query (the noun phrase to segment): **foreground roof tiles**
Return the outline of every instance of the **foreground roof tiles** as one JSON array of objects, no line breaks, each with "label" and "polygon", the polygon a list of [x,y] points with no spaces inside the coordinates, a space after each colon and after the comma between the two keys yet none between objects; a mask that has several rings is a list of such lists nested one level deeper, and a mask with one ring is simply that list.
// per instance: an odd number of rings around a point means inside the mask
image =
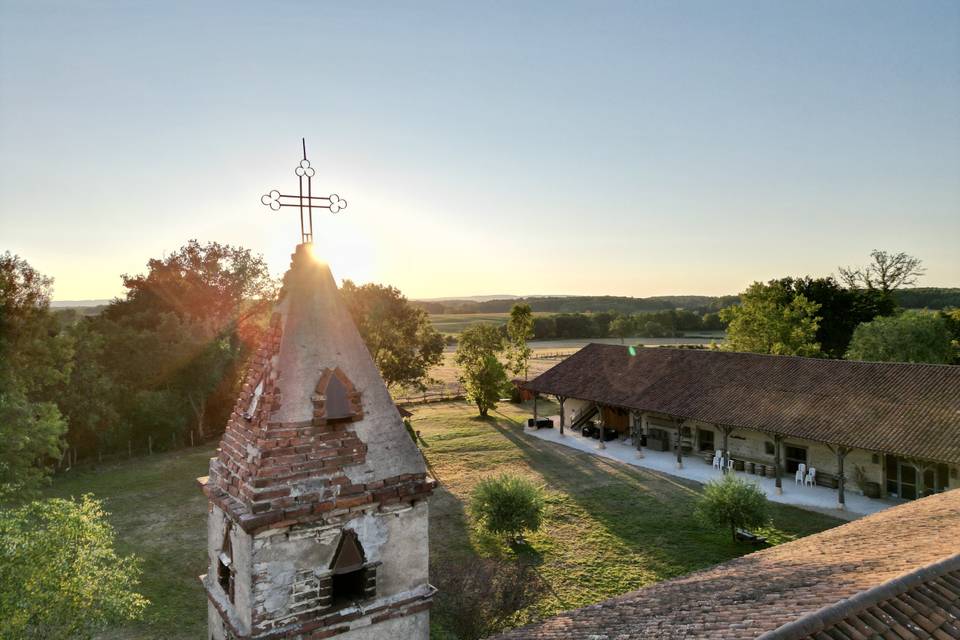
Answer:
[{"label": "foreground roof tiles", "polygon": [[905,504],[811,536],[753,553],[699,572],[670,580],[503,634],[500,640],[547,640],[572,639],[609,640],[703,638],[717,639],[814,640],[908,639],[935,638],[943,640],[960,638],[960,489]]},{"label": "foreground roof tiles", "polygon": [[532,391],[601,402],[610,405],[823,442],[946,463],[960,463],[960,366],[861,362],[686,349],[636,349],[633,356],[624,346],[591,344],[524,385]]}]

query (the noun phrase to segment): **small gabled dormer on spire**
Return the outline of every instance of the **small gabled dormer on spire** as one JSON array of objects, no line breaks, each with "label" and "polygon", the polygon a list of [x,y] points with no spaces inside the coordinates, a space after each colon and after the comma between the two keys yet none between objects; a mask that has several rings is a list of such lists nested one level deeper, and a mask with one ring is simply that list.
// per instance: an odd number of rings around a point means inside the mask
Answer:
[{"label": "small gabled dormer on spire", "polygon": [[335,422],[354,422],[363,418],[363,413],[360,394],[343,371],[338,367],[333,369],[328,368],[323,371],[317,385],[313,400],[315,409],[314,414],[314,426]]}]

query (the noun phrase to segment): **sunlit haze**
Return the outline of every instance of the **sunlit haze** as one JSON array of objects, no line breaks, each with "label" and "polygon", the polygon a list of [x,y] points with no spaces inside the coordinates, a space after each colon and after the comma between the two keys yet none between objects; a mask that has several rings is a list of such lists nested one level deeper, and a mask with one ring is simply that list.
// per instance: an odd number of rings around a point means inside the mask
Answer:
[{"label": "sunlit haze", "polygon": [[905,251],[925,260],[924,286],[960,286],[960,10],[959,2],[301,3],[57,3],[0,1],[0,244],[55,279],[56,299],[108,298],[122,293],[120,274],[142,272],[148,259],[175,250],[191,238],[243,245],[266,256],[275,275],[283,272],[300,234],[296,210],[269,211],[259,200],[271,188],[294,194],[302,136],[316,172],[315,194],[337,193],[350,203],[345,212],[315,214],[316,250],[338,278],[395,285],[410,297],[498,294],[733,294],[754,280],[790,275],[827,275],[840,264],[863,264],[872,248]]}]

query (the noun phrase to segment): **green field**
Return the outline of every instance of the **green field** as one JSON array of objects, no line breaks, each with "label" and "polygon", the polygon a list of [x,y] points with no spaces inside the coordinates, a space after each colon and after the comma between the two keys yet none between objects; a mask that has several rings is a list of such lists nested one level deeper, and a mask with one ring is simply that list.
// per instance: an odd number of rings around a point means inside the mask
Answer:
[{"label": "green field", "polygon": [[[471,529],[464,502],[474,484],[485,475],[507,471],[525,475],[544,487],[548,497],[548,514],[542,531],[529,537],[530,549],[549,588],[548,594],[516,620],[522,622],[593,602],[664,579],[697,570],[751,551],[749,546],[732,543],[724,528],[706,528],[692,517],[692,507],[701,485],[575,451],[524,435],[520,421],[529,414],[527,407],[504,405],[488,420],[477,419],[471,406],[461,402],[414,407],[414,426],[422,432],[425,456],[440,484],[430,503],[431,572],[443,571],[447,558],[477,555],[509,555],[511,550]],[[192,639],[206,636],[206,599],[195,576],[205,571],[206,502],[193,480],[206,473],[206,464],[214,449],[208,447],[105,465],[100,469],[64,474],[56,479],[49,495],[66,496],[92,492],[103,499],[117,532],[120,551],[144,558],[143,592],[152,602],[145,620],[103,637],[126,639]],[[773,523],[764,533],[774,542],[781,542],[841,524],[833,518],[773,503]],[[439,632],[441,621],[434,615],[434,629]]]},{"label": "green field", "polygon": [[429,317],[434,327],[443,334],[447,334],[458,335],[467,328],[478,324],[489,323],[500,325],[506,324],[510,315],[509,313],[492,313],[488,314],[431,314]]}]

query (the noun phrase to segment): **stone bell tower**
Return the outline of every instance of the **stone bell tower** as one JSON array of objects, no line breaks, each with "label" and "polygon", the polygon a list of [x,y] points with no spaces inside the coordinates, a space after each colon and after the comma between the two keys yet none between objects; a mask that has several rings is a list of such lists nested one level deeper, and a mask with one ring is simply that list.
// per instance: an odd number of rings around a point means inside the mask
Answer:
[{"label": "stone bell tower", "polygon": [[435,590],[428,582],[428,498],[433,488],[420,453],[406,431],[384,383],[340,297],[329,268],[313,258],[306,243],[297,247],[266,337],[256,357],[223,436],[217,456],[211,460],[209,476],[199,480],[209,500],[208,535],[208,573],[201,577],[208,599],[209,638],[215,639],[312,639],[316,638],[426,640],[429,634],[429,610]]}]

